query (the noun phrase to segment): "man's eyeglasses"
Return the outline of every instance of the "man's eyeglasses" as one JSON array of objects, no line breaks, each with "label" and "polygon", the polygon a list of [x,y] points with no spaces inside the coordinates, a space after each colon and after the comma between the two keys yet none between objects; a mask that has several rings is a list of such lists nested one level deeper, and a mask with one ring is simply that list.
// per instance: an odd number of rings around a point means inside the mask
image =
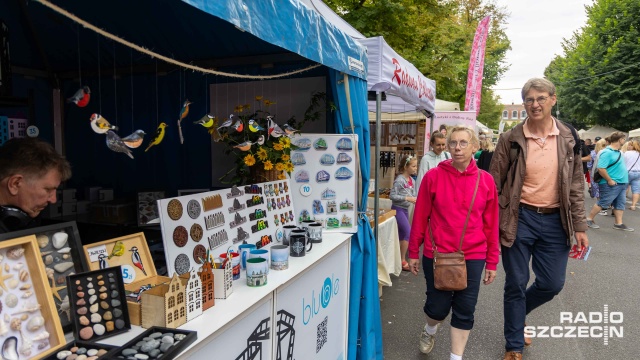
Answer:
[{"label": "man's eyeglasses", "polygon": [[462,141],[449,141],[448,144],[449,148],[454,149],[459,145],[461,149],[467,148],[469,144],[469,142],[465,140],[460,140]]},{"label": "man's eyeglasses", "polygon": [[531,98],[529,98],[525,99],[524,102],[525,105],[529,106],[533,105],[534,101],[535,101],[540,105],[542,105],[547,101],[548,97],[542,96],[539,97],[535,99]]}]

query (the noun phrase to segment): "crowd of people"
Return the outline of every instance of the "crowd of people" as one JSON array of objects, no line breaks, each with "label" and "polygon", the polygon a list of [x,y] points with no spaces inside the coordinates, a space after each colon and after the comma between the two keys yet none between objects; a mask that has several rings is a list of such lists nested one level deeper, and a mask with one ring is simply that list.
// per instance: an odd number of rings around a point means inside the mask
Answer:
[{"label": "crowd of people", "polygon": [[[434,348],[438,326],[451,312],[451,360],[461,360],[474,322],[474,314],[481,283],[488,285],[494,281],[500,256],[505,275],[504,298],[504,317],[505,359],[522,360],[524,348],[533,340],[525,336],[526,318],[528,314],[553,299],[563,289],[570,247],[574,244],[581,250],[588,246],[587,227],[595,227],[594,216],[612,204],[615,217],[614,228],[633,232],[622,221],[626,190],[629,185],[634,195],[631,210],[635,210],[640,194],[640,143],[631,140],[626,146],[624,133],[614,133],[593,145],[587,140],[581,148],[575,129],[551,116],[551,110],[556,102],[555,85],[546,79],[533,78],[524,85],[521,93],[527,116],[524,121],[500,135],[496,146],[487,134],[477,134],[473,129],[461,126],[441,127],[430,136],[430,149],[419,162],[409,155],[402,158],[390,197],[397,214],[403,270],[418,274],[420,266],[426,280],[425,323],[419,341],[419,350],[427,355]],[[453,289],[442,287],[438,278],[443,276],[437,269],[438,257],[458,253],[463,253],[467,285]],[[587,217],[584,204],[586,182],[599,199]],[[415,207],[412,219],[406,214],[413,203]],[[536,277],[530,286],[531,269]],[[622,156],[621,149],[624,144],[627,148]]]}]

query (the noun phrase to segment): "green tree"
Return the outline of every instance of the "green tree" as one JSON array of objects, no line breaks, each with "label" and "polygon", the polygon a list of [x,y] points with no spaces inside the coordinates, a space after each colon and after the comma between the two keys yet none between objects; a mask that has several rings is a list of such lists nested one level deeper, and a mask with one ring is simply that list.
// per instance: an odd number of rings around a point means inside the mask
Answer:
[{"label": "green tree", "polygon": [[325,0],[326,4],[367,37],[382,36],[393,49],[419,69],[425,76],[436,81],[436,94],[439,99],[458,102],[463,109],[466,92],[467,74],[471,48],[477,25],[485,16],[491,15],[491,23],[486,48],[481,106],[478,120],[491,127],[497,126],[500,110],[494,95],[490,88],[496,84],[508,69],[503,59],[510,47],[510,43],[504,31],[507,13],[505,9],[498,6],[492,1],[476,0],[451,0],[447,1],[427,0]]},{"label": "green tree", "polygon": [[561,118],[614,127],[624,131],[640,127],[640,104],[637,100],[640,96],[640,44],[639,37],[640,3],[636,0],[596,0],[592,6],[586,6],[587,23],[580,31],[576,31],[571,38],[563,42],[563,55],[555,58],[545,70],[545,75],[556,84]]}]

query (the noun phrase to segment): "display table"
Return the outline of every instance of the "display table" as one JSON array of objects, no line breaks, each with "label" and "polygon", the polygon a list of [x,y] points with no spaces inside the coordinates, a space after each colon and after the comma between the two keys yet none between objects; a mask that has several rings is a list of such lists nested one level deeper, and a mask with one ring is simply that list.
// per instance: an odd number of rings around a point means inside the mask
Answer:
[{"label": "display table", "polygon": [[400,251],[398,231],[396,218],[392,216],[379,223],[378,230],[378,244],[377,249],[379,294],[382,295],[382,286],[392,286],[392,282],[389,274],[393,274],[399,276],[402,270],[402,261]]},{"label": "display table", "polygon": [[[178,359],[226,359],[327,358],[346,359],[349,285],[350,245],[351,234],[323,234],[323,243],[313,245],[312,251],[303,257],[289,259],[289,269],[281,271],[270,270],[267,284],[261,287],[247,287],[244,271],[240,279],[233,281],[233,293],[226,300],[216,299],[215,305],[200,316],[180,327],[180,329],[197,331],[197,340],[180,355]],[[102,341],[107,344],[122,345],[145,330],[133,325],[131,331]]]}]

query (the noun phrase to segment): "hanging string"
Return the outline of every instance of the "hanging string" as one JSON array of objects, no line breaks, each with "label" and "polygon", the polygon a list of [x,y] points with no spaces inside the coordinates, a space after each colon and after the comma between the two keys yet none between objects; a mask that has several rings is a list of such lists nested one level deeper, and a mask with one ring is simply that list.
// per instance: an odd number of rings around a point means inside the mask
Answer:
[{"label": "hanging string", "polygon": [[128,47],[132,48],[137,51],[171,64],[184,68],[199,72],[235,78],[254,79],[273,79],[280,78],[308,71],[322,66],[322,64],[312,65],[302,69],[280,74],[265,76],[246,75],[222,72],[193,65],[182,62],[157,53],[138,45],[120,38],[108,32],[103,30],[76,16],[54,4],[46,0],[35,0],[41,4],[85,27],[101,35]]},{"label": "hanging string", "polygon": [[205,75],[204,80],[205,78],[205,109],[207,110],[207,114],[210,114],[211,107],[209,99],[208,77],[208,76],[209,75]]},{"label": "hanging string", "polygon": [[133,66],[133,52],[131,48],[130,51],[130,60],[131,80],[131,123],[132,133],[135,129],[134,128],[134,93]]},{"label": "hanging string", "polygon": [[102,114],[102,101],[101,84],[101,63],[100,58],[101,60],[100,51],[100,35],[98,34],[96,35],[97,39],[97,43],[98,67],[98,80],[99,86],[98,90],[99,94],[99,113]]},{"label": "hanging string", "polygon": [[82,80],[81,61],[80,42],[80,29],[78,25],[77,35],[78,59],[79,83],[81,88],[83,85]]},{"label": "hanging string", "polygon": [[155,81],[156,89],[155,87],[156,103],[156,125],[159,126],[159,110],[158,91],[158,68],[157,59],[155,62]]},{"label": "hanging string", "polygon": [[117,98],[117,89],[116,68],[116,52],[115,41],[113,44],[113,70],[114,90],[114,94],[115,112],[116,126],[118,126],[118,119]]}]

